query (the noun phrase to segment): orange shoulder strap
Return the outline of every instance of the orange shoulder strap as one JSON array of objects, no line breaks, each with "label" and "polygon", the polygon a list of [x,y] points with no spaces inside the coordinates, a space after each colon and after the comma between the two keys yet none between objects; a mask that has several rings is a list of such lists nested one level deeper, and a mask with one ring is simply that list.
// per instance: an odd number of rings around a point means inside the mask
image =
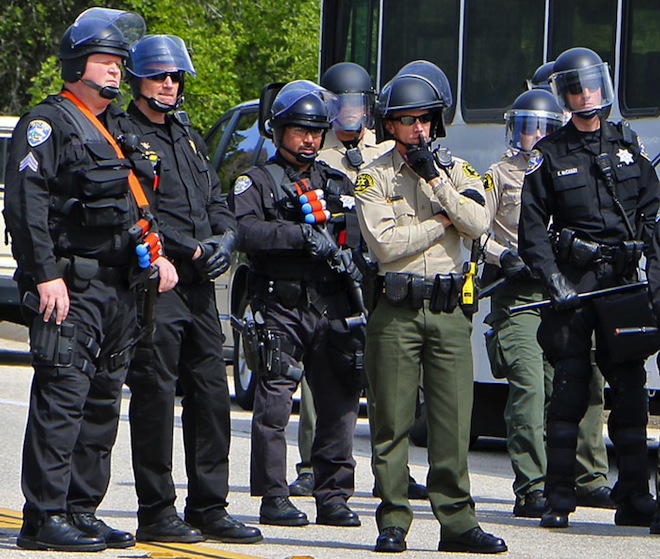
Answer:
[{"label": "orange shoulder strap", "polygon": [[[61,91],[61,95],[72,101],[78,108],[99,131],[113,148],[118,158],[124,159],[125,158],[117,142],[107,129],[82,101],[76,97],[73,93],[65,89]],[[148,209],[149,203],[141,185],[133,170],[129,168],[129,173],[128,180],[131,191],[138,205],[142,209]]]}]

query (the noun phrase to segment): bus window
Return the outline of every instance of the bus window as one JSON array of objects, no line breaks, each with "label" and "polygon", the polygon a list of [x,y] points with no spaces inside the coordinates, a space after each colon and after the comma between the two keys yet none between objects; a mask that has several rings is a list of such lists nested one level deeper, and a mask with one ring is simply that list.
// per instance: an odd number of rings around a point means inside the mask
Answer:
[{"label": "bus window", "polygon": [[320,76],[332,65],[341,61],[351,61],[362,65],[370,74],[375,81],[377,75],[378,33],[379,9],[380,4],[379,0],[339,0],[331,2],[323,2],[323,14],[321,42]]},{"label": "bus window", "polygon": [[579,2],[572,0],[554,0],[551,4],[548,55],[550,60],[554,60],[560,54],[570,48],[577,46],[589,48],[598,53],[603,60],[609,64],[614,77],[616,71],[615,64],[615,52],[617,9],[617,0],[583,0]]},{"label": "bus window", "polygon": [[[458,72],[459,25],[459,0],[418,0],[413,4],[396,0],[385,0],[383,6],[385,17],[383,23],[381,70],[381,86],[391,79],[402,66],[414,60],[425,59],[437,64],[446,74],[452,87],[452,94],[456,99]],[[455,102],[453,108],[445,113],[445,119],[450,122],[454,113]]]},{"label": "bus window", "polygon": [[660,5],[657,0],[631,0],[627,5],[627,12],[624,16],[624,35],[622,39],[622,69],[619,90],[619,97],[621,113],[625,117],[656,116],[660,114],[660,52],[660,36],[657,31],[660,27]]},{"label": "bus window", "polygon": [[543,61],[544,21],[544,2],[532,2],[528,0],[507,0],[498,2],[498,7],[494,10],[492,0],[466,0],[464,46],[464,60],[462,76],[463,90],[462,109],[465,122],[503,122],[503,114],[517,96],[526,89],[525,81]]}]

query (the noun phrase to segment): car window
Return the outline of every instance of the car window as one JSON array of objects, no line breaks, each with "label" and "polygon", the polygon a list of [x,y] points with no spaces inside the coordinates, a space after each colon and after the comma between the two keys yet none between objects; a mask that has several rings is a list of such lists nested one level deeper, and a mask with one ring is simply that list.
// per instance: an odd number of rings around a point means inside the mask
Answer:
[{"label": "car window", "polygon": [[243,171],[249,168],[257,158],[255,156],[255,149],[260,149],[262,141],[262,139],[259,133],[257,119],[259,114],[255,111],[249,111],[241,114],[237,121],[236,126],[228,141],[224,156],[218,163],[219,167],[218,172],[224,192],[228,190],[236,177]]}]

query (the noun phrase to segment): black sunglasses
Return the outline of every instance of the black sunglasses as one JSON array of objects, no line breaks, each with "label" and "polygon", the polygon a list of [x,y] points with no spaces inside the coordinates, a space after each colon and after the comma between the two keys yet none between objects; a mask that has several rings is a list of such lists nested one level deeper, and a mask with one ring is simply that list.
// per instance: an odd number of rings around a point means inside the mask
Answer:
[{"label": "black sunglasses", "polygon": [[172,82],[177,83],[183,81],[184,75],[184,71],[175,71],[173,72],[164,72],[147,77],[149,80],[157,82],[164,82],[168,76],[171,78]]},{"label": "black sunglasses", "polygon": [[578,94],[582,93],[585,88],[593,91],[600,88],[601,84],[600,80],[595,79],[591,80],[587,80],[576,83],[569,84],[567,87],[568,92],[572,94]]},{"label": "black sunglasses", "polygon": [[390,120],[397,121],[404,125],[413,125],[417,121],[423,124],[430,123],[433,119],[433,113],[426,113],[418,116],[405,115],[394,117],[390,117]]}]

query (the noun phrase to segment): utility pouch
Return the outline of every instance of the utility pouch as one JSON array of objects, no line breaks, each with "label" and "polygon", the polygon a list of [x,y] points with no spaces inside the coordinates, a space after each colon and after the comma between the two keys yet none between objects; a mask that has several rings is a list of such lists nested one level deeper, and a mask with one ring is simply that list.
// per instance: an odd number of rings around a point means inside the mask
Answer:
[{"label": "utility pouch", "polygon": [[425,282],[423,277],[418,277],[414,276],[410,278],[410,282],[409,286],[410,290],[410,307],[416,310],[422,308],[424,299],[424,288]]},{"label": "utility pouch", "polygon": [[626,272],[638,263],[642,255],[643,249],[643,242],[630,240],[626,241],[623,241],[619,246],[613,262],[613,268],[616,274],[622,274]]},{"label": "utility pouch", "polygon": [[281,376],[283,367],[282,358],[281,343],[280,336],[265,329],[262,333],[262,341],[263,361],[264,365],[263,369],[256,369],[263,372],[266,379],[270,380],[275,379]]},{"label": "utility pouch", "polygon": [[409,276],[406,274],[402,274],[391,272],[386,272],[384,282],[385,297],[391,304],[399,306],[406,302],[409,290]]},{"label": "utility pouch", "polygon": [[[649,332],[645,330],[657,325],[647,289],[640,289],[592,299],[599,318],[600,328],[611,361],[617,364],[641,359],[645,359],[660,349],[660,332],[654,331]],[[640,330],[633,333],[618,333],[621,328],[630,328]]]},{"label": "utility pouch", "polygon": [[444,312],[451,313],[455,310],[459,302],[464,279],[462,275],[451,274],[449,284],[450,284],[450,288],[447,299],[445,305]]},{"label": "utility pouch", "polygon": [[294,308],[299,302],[302,296],[303,288],[299,280],[274,280],[273,291],[280,303],[287,308]]},{"label": "utility pouch", "polygon": [[89,286],[91,280],[98,274],[99,268],[99,261],[78,256],[75,256],[70,258],[70,263],[68,269],[68,277],[71,289],[78,292],[86,290]]},{"label": "utility pouch", "polygon": [[76,333],[76,326],[65,321],[61,325],[57,325],[53,319],[45,322],[38,316],[33,322],[31,330],[31,352],[35,361],[55,367],[68,367],[72,365],[75,345]]},{"label": "utility pouch", "polygon": [[599,244],[582,240],[574,236],[570,250],[570,254],[569,258],[570,262],[579,267],[587,266],[595,262],[599,256]]},{"label": "utility pouch", "polygon": [[256,372],[264,369],[262,346],[259,326],[254,318],[248,318],[243,321],[242,338],[242,342],[246,365],[252,371]]},{"label": "utility pouch", "polygon": [[429,308],[431,312],[437,313],[445,311],[451,290],[451,282],[450,278],[444,278],[438,274],[435,277],[430,300],[429,303]]},{"label": "utility pouch", "polygon": [[573,242],[575,236],[575,232],[569,229],[565,228],[560,231],[557,239],[556,246],[556,250],[558,261],[563,262],[567,262],[571,254],[571,250]]},{"label": "utility pouch", "polygon": [[339,319],[330,320],[330,327],[328,333],[328,340],[329,356],[335,375],[348,389],[361,390],[368,386],[364,362],[364,351],[366,336],[366,329],[364,325],[351,328],[345,320]]}]

